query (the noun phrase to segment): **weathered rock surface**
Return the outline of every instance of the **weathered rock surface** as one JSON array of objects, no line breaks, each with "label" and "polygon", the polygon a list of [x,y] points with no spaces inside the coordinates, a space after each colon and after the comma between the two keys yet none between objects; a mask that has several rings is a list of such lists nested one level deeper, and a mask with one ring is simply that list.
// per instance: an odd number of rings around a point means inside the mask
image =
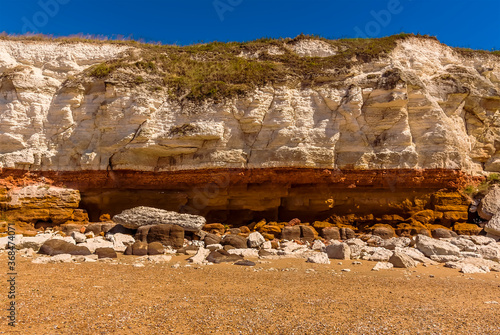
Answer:
[{"label": "weathered rock surface", "polygon": [[142,226],[150,225],[169,224],[181,227],[182,228],[187,231],[198,231],[205,225],[206,221],[204,217],[196,215],[184,214],[150,207],[140,206],[125,211],[113,217],[113,221],[119,223],[127,228],[136,229]]},{"label": "weathered rock surface", "polygon": [[171,246],[176,249],[181,248],[184,242],[184,230],[180,226],[169,224],[158,224],[150,227],[147,233],[147,237],[146,239],[148,243],[155,242],[159,242],[166,246]]},{"label": "weathered rock surface", "polygon": [[412,258],[406,254],[398,252],[394,252],[392,256],[389,259],[389,261],[394,267],[399,268],[412,268],[417,266],[417,262]]},{"label": "weathered rock surface", "polygon": [[493,235],[500,236],[500,211],[495,214],[492,217],[487,223],[484,228],[485,231]]},{"label": "weathered rock surface", "polygon": [[310,263],[325,264],[330,264],[330,262],[328,254],[324,252],[317,252],[308,257],[306,262]]},{"label": "weathered rock surface", "polygon": [[417,236],[416,248],[422,252],[425,256],[429,257],[433,255],[456,255],[456,256],[460,254],[460,249],[456,246],[450,243],[425,236],[421,235]]},{"label": "weathered rock surface", "polygon": [[481,201],[478,207],[477,211],[480,217],[486,220],[491,220],[494,214],[500,213],[500,188],[498,185],[494,185],[488,192],[486,195]]},{"label": "weathered rock surface", "polygon": [[326,252],[328,256],[328,258],[335,259],[340,259],[347,260],[351,258],[351,250],[348,244],[344,243],[338,243],[336,244],[331,244],[326,247]]},{"label": "weathered rock surface", "polygon": [[95,254],[97,254],[99,259],[108,258],[117,258],[117,254],[115,250],[112,248],[98,248],[95,250]]},{"label": "weathered rock surface", "polygon": [[221,244],[224,246],[229,245],[235,248],[240,248],[242,249],[247,248],[247,240],[245,237],[237,235],[227,235],[222,239]]}]

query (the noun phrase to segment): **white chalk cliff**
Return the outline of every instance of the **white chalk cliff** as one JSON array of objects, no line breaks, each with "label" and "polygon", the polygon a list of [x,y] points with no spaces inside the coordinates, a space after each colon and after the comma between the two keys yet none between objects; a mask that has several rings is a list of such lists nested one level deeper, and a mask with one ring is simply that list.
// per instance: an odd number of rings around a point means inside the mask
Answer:
[{"label": "white chalk cliff", "polygon": [[[356,169],[441,168],[458,169],[474,174],[500,170],[500,56],[489,53],[462,53],[435,40],[413,37],[399,41],[397,47],[380,59],[356,65],[341,75],[342,85],[320,85],[306,88],[294,83],[277,83],[256,88],[245,96],[232,97],[221,102],[206,101],[179,103],[163,90],[148,90],[141,86],[93,78],[85,84],[67,85],[91,66],[118,57],[136,47],[118,44],[94,43],[65,43],[56,41],[0,40],[0,168],[62,171],[124,169],[147,171],[163,171],[208,168],[247,168],[292,167]],[[328,57],[336,53],[331,46],[315,40],[303,40],[289,48],[303,57]],[[271,54],[281,50],[267,50]]]}]

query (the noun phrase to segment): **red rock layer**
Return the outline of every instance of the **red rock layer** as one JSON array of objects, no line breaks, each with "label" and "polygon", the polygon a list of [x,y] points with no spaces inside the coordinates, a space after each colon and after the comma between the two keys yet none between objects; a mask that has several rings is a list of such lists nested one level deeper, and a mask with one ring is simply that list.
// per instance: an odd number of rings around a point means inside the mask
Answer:
[{"label": "red rock layer", "polygon": [[5,185],[20,186],[38,182],[42,180],[46,183],[57,185],[62,185],[82,191],[93,189],[141,189],[156,190],[180,187],[205,185],[213,183],[223,187],[241,184],[288,184],[296,185],[313,184],[326,185],[336,188],[353,188],[360,187],[390,189],[435,188],[461,189],[469,184],[479,182],[482,177],[473,177],[459,170],[434,169],[350,170],[340,170],[297,168],[266,168],[264,169],[207,169],[164,172],[149,172],[125,170],[101,171],[36,171],[30,172],[12,169],[4,169],[0,171],[0,186]]}]

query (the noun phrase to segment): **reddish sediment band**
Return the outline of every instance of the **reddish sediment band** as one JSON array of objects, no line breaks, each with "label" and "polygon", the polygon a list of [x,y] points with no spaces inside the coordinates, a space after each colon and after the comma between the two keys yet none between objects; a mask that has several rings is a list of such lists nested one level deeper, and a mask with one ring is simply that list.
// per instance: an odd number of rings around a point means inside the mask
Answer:
[{"label": "reddish sediment band", "polygon": [[335,188],[346,188],[363,187],[389,189],[398,188],[439,188],[460,189],[471,183],[476,183],[484,178],[473,176],[460,170],[442,169],[409,169],[343,170],[304,168],[273,168],[251,169],[224,169],[205,169],[159,172],[125,170],[99,171],[84,170],[80,171],[30,171],[14,169],[1,169],[0,174],[3,185],[21,186],[40,181],[42,177],[45,182],[56,185],[62,185],[82,191],[90,189],[113,189],[117,188],[138,189],[168,189],[173,187],[201,185],[213,183],[223,186],[242,184],[295,184],[299,185],[312,184],[328,185]]}]

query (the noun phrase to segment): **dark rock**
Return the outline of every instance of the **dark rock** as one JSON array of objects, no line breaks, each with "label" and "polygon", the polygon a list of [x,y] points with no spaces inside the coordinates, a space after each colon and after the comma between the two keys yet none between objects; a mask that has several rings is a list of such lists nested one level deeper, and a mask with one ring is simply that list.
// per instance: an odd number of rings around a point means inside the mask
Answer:
[{"label": "dark rock", "polygon": [[325,227],[327,228],[323,228],[321,232],[321,236],[326,240],[340,240],[340,231],[338,227]]},{"label": "dark rock", "polygon": [[86,226],[85,233],[93,232],[96,237],[102,233],[104,233],[105,234],[116,226],[116,224],[112,222],[107,222],[103,223],[92,223]]},{"label": "dark rock", "polygon": [[52,256],[60,254],[81,255],[85,256],[86,255],[90,255],[91,253],[87,247],[83,246],[78,246],[63,240],[59,239],[51,239],[44,242],[40,249],[38,253]]},{"label": "dark rock", "polygon": [[257,264],[249,260],[241,260],[236,262],[235,261],[234,265],[247,266],[254,266]]},{"label": "dark rock", "polygon": [[301,237],[302,240],[305,241],[311,242],[315,240],[315,239],[318,235],[314,228],[310,226],[300,225]]},{"label": "dark rock", "polygon": [[142,256],[147,255],[148,251],[148,244],[144,242],[140,241],[136,241],[135,243],[130,246],[127,247],[124,253],[126,255],[131,255]]},{"label": "dark rock", "polygon": [[223,262],[233,262],[238,261],[243,259],[243,257],[238,255],[229,254],[224,250],[223,249],[216,251],[212,251],[207,258],[207,261],[216,264]]},{"label": "dark rock", "polygon": [[165,252],[165,247],[159,242],[153,242],[148,244],[148,255],[155,255],[164,254]]},{"label": "dark rock", "polygon": [[205,245],[218,244],[222,241],[221,237],[215,234],[207,233],[207,234],[204,239]]},{"label": "dark rock", "polygon": [[259,256],[270,256],[274,255],[274,254],[265,249],[260,249],[259,252]]},{"label": "dark rock", "polygon": [[393,228],[389,227],[377,227],[372,230],[372,235],[381,237],[381,238],[385,239],[389,239],[393,237],[395,237],[395,232]]},{"label": "dark rock", "polygon": [[223,250],[227,251],[233,249],[235,249],[235,247],[231,245],[224,245],[223,248]]},{"label": "dark rock", "polygon": [[135,235],[137,230],[136,229],[132,229],[126,228],[120,224],[117,224],[107,231],[107,233],[112,234],[120,233],[128,235]]},{"label": "dark rock", "polygon": [[247,240],[245,237],[238,235],[227,235],[222,239],[221,244],[224,245],[230,245],[236,248],[247,248]]},{"label": "dark rock", "polygon": [[449,238],[458,236],[456,233],[450,230],[442,228],[438,228],[433,230],[432,231],[432,237],[435,238]]},{"label": "dark rock", "polygon": [[147,243],[147,236],[150,228],[154,226],[150,225],[148,226],[142,226],[138,228],[135,234],[134,239],[137,241],[139,241]]},{"label": "dark rock", "polygon": [[285,225],[289,226],[293,226],[298,225],[301,223],[301,220],[297,218],[295,218],[291,220]]},{"label": "dark rock", "polygon": [[229,233],[232,234],[237,235],[241,233],[242,233],[241,229],[237,228],[231,228],[230,230],[229,228]]},{"label": "dark rock", "polygon": [[339,229],[340,233],[340,238],[341,240],[345,240],[353,238],[355,238],[355,233],[352,229],[348,228],[341,228]]},{"label": "dark rock", "polygon": [[95,254],[97,254],[99,259],[104,258],[117,258],[117,254],[115,250],[112,248],[106,247],[102,247],[104,248],[98,248],[95,250]]},{"label": "dark rock", "polygon": [[160,242],[166,246],[171,246],[176,249],[181,248],[184,243],[184,230],[180,226],[168,224],[162,224],[158,225],[155,225],[149,228],[149,230],[147,233],[147,243],[156,242]]},{"label": "dark rock", "polygon": [[301,230],[300,226],[285,226],[282,231],[282,238],[286,240],[292,241],[293,240],[300,240]]},{"label": "dark rock", "polygon": [[195,252],[199,250],[199,247],[192,245],[188,245],[188,246],[178,249],[177,248],[177,253],[182,254],[186,254],[186,255],[190,254],[192,255],[194,253],[188,253],[188,251],[195,251]]}]

